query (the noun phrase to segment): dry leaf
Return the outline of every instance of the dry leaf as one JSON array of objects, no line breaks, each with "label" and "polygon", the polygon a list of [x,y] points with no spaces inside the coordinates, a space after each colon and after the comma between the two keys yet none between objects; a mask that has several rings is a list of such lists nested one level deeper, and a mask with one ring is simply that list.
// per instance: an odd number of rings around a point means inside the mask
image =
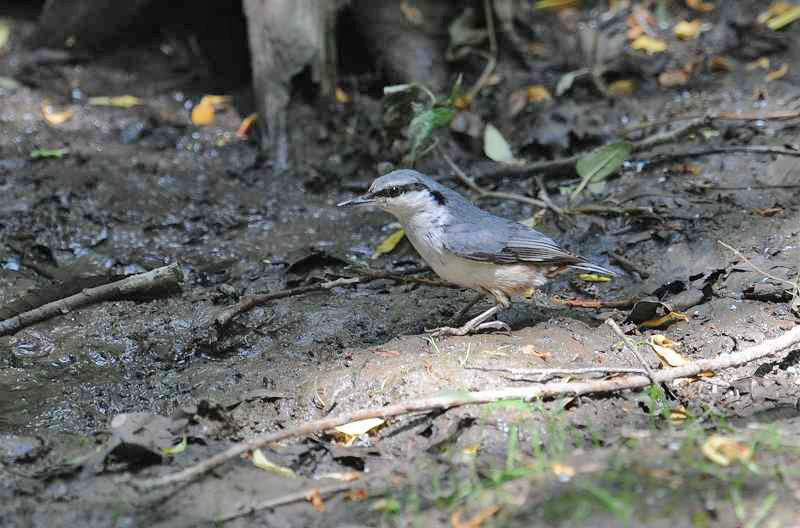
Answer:
[{"label": "dry leaf", "polygon": [[40,109],[45,120],[51,125],[59,125],[67,121],[73,117],[74,111],[70,109],[58,111],[53,107],[48,99],[42,101]]},{"label": "dry leaf", "polygon": [[745,70],[750,71],[757,69],[769,69],[770,65],[770,59],[767,57],[761,57],[745,65]]},{"label": "dry leaf", "polygon": [[777,207],[773,207],[771,208],[753,208],[753,212],[761,216],[766,217],[771,217],[783,212],[783,208]]},{"label": "dry leaf", "polygon": [[256,113],[252,113],[242,120],[235,134],[237,139],[245,139],[249,131],[257,120],[258,114]]},{"label": "dry leaf", "polygon": [[192,109],[191,116],[191,123],[197,126],[206,126],[213,123],[215,115],[215,110],[213,101],[210,96],[203,96],[198,104]]},{"label": "dry leaf", "polygon": [[796,5],[785,12],[770,19],[766,23],[767,27],[773,30],[778,30],[799,19],[800,19],[800,5]]},{"label": "dry leaf", "polygon": [[711,58],[710,64],[709,66],[711,71],[716,72],[728,72],[732,71],[733,67],[732,61],[729,58],[721,56],[716,56]]},{"label": "dry leaf", "polygon": [[424,18],[422,12],[415,6],[409,4],[407,0],[403,0],[403,1],[400,5],[400,9],[403,14],[406,21],[412,25],[418,26],[424,24]]},{"label": "dry leaf", "polygon": [[669,421],[672,425],[679,425],[685,422],[688,417],[688,413],[686,409],[683,405],[680,405],[675,408],[670,410]]},{"label": "dry leaf", "polygon": [[702,12],[710,12],[715,8],[714,4],[700,0],[686,0],[687,6],[697,11]]},{"label": "dry leaf", "polygon": [[663,71],[658,77],[658,81],[661,86],[666,88],[686,85],[689,79],[688,73],[682,69]]},{"label": "dry leaf", "polygon": [[405,233],[403,229],[398,229],[393,232],[384,239],[376,248],[371,257],[373,260],[383,255],[392,252],[404,237]]},{"label": "dry leaf", "polygon": [[575,476],[576,472],[574,467],[556,462],[551,465],[551,469],[556,476],[563,480],[568,480]]},{"label": "dry leaf", "polygon": [[632,49],[646,52],[648,54],[653,54],[662,52],[667,49],[667,44],[662,40],[646,35],[641,35],[634,40],[631,44]]},{"label": "dry leaf", "polygon": [[336,87],[335,92],[335,97],[337,101],[337,102],[342,103],[342,104],[351,102],[351,98],[344,90],[339,87]]},{"label": "dry leaf", "polygon": [[768,20],[784,14],[795,7],[795,4],[785,1],[776,1],[771,4],[767,10],[759,14],[756,21],[761,24],[766,24]]},{"label": "dry leaf", "polygon": [[676,24],[673,29],[673,32],[677,38],[685,40],[695,39],[699,36],[701,29],[701,21],[697,19],[692,21],[681,21]]},{"label": "dry leaf", "polygon": [[91,97],[87,100],[89,105],[98,106],[108,106],[120,108],[129,108],[143,104],[142,100],[137,97],[129,95],[123,95],[121,96],[101,96]]},{"label": "dry leaf", "polygon": [[780,79],[788,72],[789,67],[788,63],[784,63],[782,66],[775,70],[768,73],[765,78],[765,81],[768,82]]},{"label": "dry leaf", "polygon": [[283,467],[276,464],[267,459],[266,457],[260,449],[255,449],[252,453],[252,464],[259,468],[282,476],[294,477],[297,475],[289,468]]},{"label": "dry leaf", "polygon": [[635,89],[635,85],[634,81],[627,79],[621,79],[613,82],[608,85],[608,92],[615,96],[628,96],[633,93]]},{"label": "dry leaf", "polygon": [[612,280],[611,277],[606,276],[597,274],[587,273],[582,273],[577,276],[580,280],[588,282],[609,282]]},{"label": "dry leaf", "polygon": [[360,435],[373,431],[385,424],[385,420],[378,418],[368,418],[370,419],[361,420],[353,422],[340,426],[334,428],[337,434],[335,436],[337,441],[347,446],[351,446]]},{"label": "dry leaf", "polygon": [[669,325],[675,322],[682,321],[688,321],[689,317],[683,313],[671,311],[663,316],[658,318],[646,321],[640,324],[640,328],[658,328]]},{"label": "dry leaf", "polygon": [[462,110],[469,108],[472,102],[472,98],[468,95],[460,95],[453,101],[452,106],[457,109]]},{"label": "dry leaf", "polygon": [[356,502],[365,500],[369,497],[366,489],[362,488],[358,488],[349,491],[345,496],[348,500]]},{"label": "dry leaf", "polygon": [[510,146],[498,129],[491,124],[486,124],[484,131],[483,145],[486,156],[494,161],[502,163],[513,163],[516,161]]},{"label": "dry leaf", "polygon": [[325,506],[319,489],[315,488],[307,493],[305,497],[318,512],[325,512]]},{"label": "dry leaf", "polygon": [[532,85],[528,87],[526,93],[528,102],[539,103],[552,100],[552,96],[546,87],[542,85]]},{"label": "dry leaf", "polygon": [[688,163],[681,163],[670,166],[670,170],[676,173],[681,174],[686,174],[694,176],[698,176],[702,171],[703,166],[699,164],[686,162]]},{"label": "dry leaf", "polygon": [[664,366],[673,367],[680,367],[690,362],[673,349],[675,343],[662,335],[657,335],[649,337],[648,343],[659,358]]},{"label": "dry leaf", "polygon": [[512,92],[509,97],[508,105],[509,111],[509,115],[512,117],[520,113],[528,104],[528,90],[523,88]]},{"label": "dry leaf", "polygon": [[734,461],[748,462],[752,458],[753,452],[752,448],[734,438],[720,435],[712,435],[701,445],[701,450],[706,457],[715,463],[724,466],[728,466]]},{"label": "dry leaf", "polygon": [[480,528],[484,522],[491,518],[496,513],[502,508],[498,505],[493,505],[486,508],[467,521],[462,522],[461,517],[462,509],[458,509],[451,515],[450,520],[452,528]]},{"label": "dry leaf", "polygon": [[480,449],[480,444],[478,443],[479,444],[474,444],[463,448],[462,451],[463,454],[469,456],[476,456]]},{"label": "dry leaf", "polygon": [[10,39],[11,31],[11,27],[8,21],[0,19],[0,50],[2,50],[7,44]]},{"label": "dry leaf", "polygon": [[350,471],[346,472],[336,472],[321,474],[316,478],[323,479],[332,479],[347,482],[358,480],[361,478],[362,474],[356,471]]}]

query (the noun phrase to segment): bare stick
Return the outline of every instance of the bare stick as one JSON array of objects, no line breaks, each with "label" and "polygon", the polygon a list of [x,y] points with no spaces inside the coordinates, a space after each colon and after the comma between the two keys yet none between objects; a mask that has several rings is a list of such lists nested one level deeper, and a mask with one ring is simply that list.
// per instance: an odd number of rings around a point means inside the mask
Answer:
[{"label": "bare stick", "polygon": [[23,328],[58,315],[62,315],[76,309],[95,303],[123,298],[128,296],[150,294],[178,289],[183,278],[180,268],[176,262],[147,272],[135,275],[101,286],[85,289],[79,293],[41,306],[0,322],[0,336],[12,334]]},{"label": "bare stick", "polygon": [[[230,520],[247,515],[262,510],[306,500],[317,494],[322,497],[364,486],[366,483],[363,478],[358,480],[349,482],[342,482],[325,486],[318,486],[304,489],[268,499],[254,505],[250,506],[245,509],[225,514],[216,518],[214,522],[221,522]],[[370,479],[378,476],[378,472],[374,475],[370,475]]]},{"label": "bare stick", "polygon": [[466,367],[466,370],[475,370],[487,372],[492,372],[507,373],[516,376],[538,376],[537,380],[523,379],[519,380],[542,382],[554,377],[565,376],[580,376],[588,374],[601,374],[605,375],[622,374],[638,374],[645,375],[648,373],[644,369],[628,367],[592,367],[570,368],[515,368],[493,367]]},{"label": "bare stick", "polygon": [[455,173],[459,180],[472,190],[476,192],[480,198],[493,198],[518,201],[542,208],[548,208],[549,204],[544,201],[513,193],[497,192],[486,189],[479,185],[462,170],[447,154],[443,148],[439,148],[440,153]]},{"label": "bare stick", "polygon": [[797,288],[797,284],[791,281],[775,276],[764,271],[754,264],[745,256],[741,252],[735,248],[719,240],[718,239],[718,243],[727,249],[731,251],[737,256],[743,260],[757,272],[766,277],[786,285]]},{"label": "bare stick", "polygon": [[652,383],[655,384],[655,380],[653,372],[638,352],[637,348],[627,335],[625,334],[614,320],[609,318],[605,321],[623,341],[625,346],[643,367]]},{"label": "bare stick", "polygon": [[717,154],[739,152],[743,153],[785,155],[795,157],[800,157],[800,150],[795,150],[765,145],[751,145],[747,146],[723,146],[697,150],[664,154],[658,154],[642,161],[651,164],[664,163],[673,160]]},{"label": "bare stick", "polygon": [[573,307],[599,309],[625,309],[633,307],[638,300],[635,298],[627,299],[612,300],[596,299],[564,299],[557,297],[552,297],[551,299],[552,303]]},{"label": "bare stick", "polygon": [[197,464],[173,473],[149,479],[131,480],[133,484],[145,491],[168,485],[187,482],[230,460],[234,459],[249,451],[286,439],[318,432],[359,420],[378,417],[383,418],[435,410],[445,410],[460,406],[481,404],[510,399],[532,400],[567,395],[578,396],[593,393],[602,393],[646,387],[654,383],[668,382],[680,378],[691,377],[706,371],[716,371],[745,364],[775,353],[800,342],[800,325],[780,336],[735,353],[723,354],[711,359],[701,359],[679,367],[663,369],[653,373],[652,377],[645,375],[633,375],[607,380],[594,380],[578,382],[554,382],[529,386],[511,387],[456,394],[450,393],[432,396],[376,408],[358,410],[306,423],[276,432],[259,436],[248,441],[235,444],[223,451]]}]

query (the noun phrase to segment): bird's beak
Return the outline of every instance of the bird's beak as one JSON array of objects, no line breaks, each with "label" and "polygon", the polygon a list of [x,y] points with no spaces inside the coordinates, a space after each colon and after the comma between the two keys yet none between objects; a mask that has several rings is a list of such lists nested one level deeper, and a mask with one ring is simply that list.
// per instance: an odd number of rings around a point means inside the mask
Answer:
[{"label": "bird's beak", "polygon": [[368,194],[363,195],[337,204],[337,207],[352,206],[367,205],[375,202],[375,199]]}]

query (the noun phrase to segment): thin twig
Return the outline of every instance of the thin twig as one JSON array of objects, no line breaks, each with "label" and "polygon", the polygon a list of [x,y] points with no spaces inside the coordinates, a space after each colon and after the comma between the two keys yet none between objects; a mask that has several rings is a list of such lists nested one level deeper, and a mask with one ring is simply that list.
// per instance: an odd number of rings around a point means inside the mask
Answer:
[{"label": "thin twig", "polygon": [[550,297],[553,303],[572,307],[598,309],[627,309],[633,307],[638,300],[637,298],[611,300],[597,299],[565,299],[557,297]]},{"label": "thin twig", "polygon": [[474,370],[488,372],[494,372],[507,373],[516,376],[537,376],[540,378],[534,380],[522,378],[515,381],[534,381],[540,383],[554,377],[580,376],[588,374],[602,374],[606,375],[621,374],[638,374],[645,375],[648,373],[644,369],[628,367],[591,367],[569,368],[515,368],[493,367],[466,367],[465,370]]},{"label": "thin twig", "polygon": [[789,286],[794,288],[798,287],[796,283],[773,275],[763,270],[757,266],[739,251],[735,248],[719,240],[718,243],[727,249],[731,251],[737,256],[743,260],[757,272],[768,278]]},{"label": "thin twig", "polygon": [[665,163],[673,160],[717,154],[732,153],[736,152],[741,153],[783,155],[795,157],[800,157],[800,150],[795,150],[769,146],[767,145],[751,145],[747,146],[724,146],[701,149],[690,151],[669,153],[665,154],[657,154],[651,157],[642,160],[645,164],[649,165]]},{"label": "thin twig", "polygon": [[461,169],[440,146],[439,152],[452,169],[460,181],[479,195],[479,198],[493,198],[505,200],[512,200],[530,204],[542,208],[549,208],[549,205],[543,201],[514,193],[497,192],[488,190],[480,186]]},{"label": "thin twig", "polygon": [[12,334],[23,328],[58,315],[64,314],[76,309],[95,303],[119,299],[133,295],[153,294],[171,291],[179,289],[183,277],[180,267],[176,262],[147,272],[135,275],[104,285],[85,289],[79,293],[43,305],[0,322],[0,336]]},{"label": "thin twig", "polygon": [[594,380],[578,382],[554,382],[529,386],[511,387],[456,394],[452,392],[375,408],[358,410],[302,424],[235,444],[221,452],[185,469],[158,477],[130,481],[141,490],[150,490],[173,484],[185,483],[249,451],[280,441],[326,430],[358,420],[379,417],[385,418],[437,410],[447,410],[459,406],[482,404],[512,399],[532,400],[567,395],[578,396],[593,393],[604,393],[646,387],[654,383],[661,383],[694,376],[702,372],[719,370],[742,365],[775,353],[800,342],[800,325],[779,336],[735,353],[723,354],[711,359],[701,359],[682,366],[660,370],[650,375],[633,375],[607,380]]},{"label": "thin twig", "polygon": [[310,499],[310,497],[317,495],[321,498],[345,491],[364,486],[368,477],[371,480],[384,472],[366,476],[358,480],[308,488],[267,499],[244,509],[222,515],[216,518],[214,522],[222,522],[245,516],[261,510],[269,509],[292,503]]},{"label": "thin twig", "polygon": [[625,334],[614,320],[609,318],[605,321],[623,341],[625,346],[643,367],[652,383],[655,384],[655,378],[652,370],[639,353],[636,346],[629,337]]}]

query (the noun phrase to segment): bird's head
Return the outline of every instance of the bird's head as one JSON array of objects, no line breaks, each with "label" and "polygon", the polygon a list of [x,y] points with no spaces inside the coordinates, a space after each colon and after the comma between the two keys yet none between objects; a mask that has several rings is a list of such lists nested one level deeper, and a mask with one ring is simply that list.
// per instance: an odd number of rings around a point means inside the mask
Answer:
[{"label": "bird's head", "polygon": [[410,217],[420,213],[436,214],[437,210],[443,208],[447,199],[443,192],[444,188],[425,175],[413,170],[404,169],[391,172],[374,180],[367,193],[361,196],[338,204],[338,206],[351,206],[370,205],[378,207],[401,219]]}]

